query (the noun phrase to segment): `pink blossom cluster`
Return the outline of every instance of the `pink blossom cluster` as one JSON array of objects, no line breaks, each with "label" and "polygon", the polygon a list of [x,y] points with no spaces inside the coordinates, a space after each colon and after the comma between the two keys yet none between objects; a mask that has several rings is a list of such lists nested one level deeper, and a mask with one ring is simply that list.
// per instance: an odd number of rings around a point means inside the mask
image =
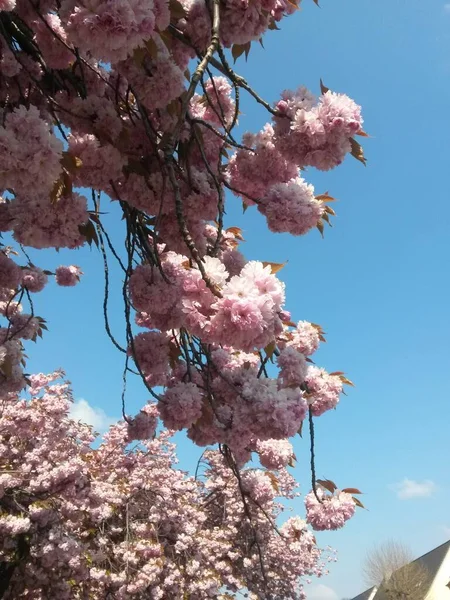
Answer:
[{"label": "pink blossom cluster", "polygon": [[164,30],[169,24],[169,13],[166,2],[159,0],[143,2],[142,0],[116,0],[109,2],[102,0],[92,0],[87,3],[80,4],[74,0],[64,0],[61,4],[60,15],[67,32],[67,37],[71,44],[80,48],[84,53],[88,53],[106,62],[114,63],[131,55],[135,49],[154,35],[156,29]]},{"label": "pink blossom cluster", "polygon": [[247,132],[242,138],[247,147],[239,149],[230,160],[227,169],[227,176],[233,192],[242,197],[246,205],[257,203],[259,211],[266,216],[269,229],[274,232],[286,232],[296,235],[302,235],[320,223],[325,211],[324,203],[315,196],[313,187],[298,176],[298,170],[310,166],[326,171],[342,163],[346,154],[352,151],[352,137],[362,132],[361,108],[346,95],[325,91],[318,100],[305,88],[301,87],[295,92],[283,91],[282,98],[275,106],[277,113],[273,118],[273,127],[269,123],[257,136]]},{"label": "pink blossom cluster", "polygon": [[[245,45],[261,39],[263,35],[275,21],[280,21],[284,15],[292,14],[296,9],[295,4],[282,0],[259,0],[255,3],[248,0],[226,0],[222,6],[220,26],[220,39],[225,47]],[[205,5],[198,0],[183,0],[182,4],[187,15],[179,21],[179,25],[190,37],[197,50],[205,50],[211,39],[211,22],[210,15]]]},{"label": "pink blossom cluster", "polygon": [[134,307],[144,315],[147,326],[167,330],[184,326],[210,343],[222,344],[246,351],[265,346],[273,340],[283,329],[278,314],[284,301],[284,286],[270,271],[270,267],[264,267],[261,262],[253,261],[246,264],[238,274],[230,278],[223,264],[217,258],[205,257],[205,271],[212,282],[221,289],[220,297],[215,296],[207,286],[198,269],[191,268],[187,257],[171,252],[167,252],[160,256],[165,278],[155,268],[148,266],[139,266],[130,278],[130,294]]},{"label": "pink blossom cluster", "polygon": [[55,274],[56,282],[59,285],[65,287],[73,287],[80,281],[80,277],[82,274],[81,270],[78,266],[74,265],[68,266],[61,266],[57,267]]},{"label": "pink blossom cluster", "polygon": [[58,15],[53,13],[46,13],[43,17],[33,20],[32,27],[35,32],[35,38],[38,45],[47,65],[52,68],[57,69],[67,69],[74,60],[74,56],[68,47],[68,38],[66,30],[64,28]]},{"label": "pink blossom cluster", "polygon": [[282,95],[282,99],[275,105],[281,116],[274,117],[274,130],[280,151],[288,160],[293,162],[300,168],[312,166],[322,170],[328,170],[337,166],[342,162],[346,154],[351,151],[350,139],[362,129],[361,109],[354,101],[344,94],[338,94],[328,91],[321,95],[317,104],[315,99],[309,91],[302,87],[295,92],[285,91]]},{"label": "pink blossom cluster", "polygon": [[268,469],[272,469],[277,470],[287,466],[294,460],[294,456],[292,444],[287,440],[272,440],[258,441],[257,444],[257,450],[261,464]]},{"label": "pink blossom cluster", "polygon": [[141,409],[141,410],[131,421],[127,422],[127,437],[128,441],[139,440],[150,440],[155,434],[158,422],[159,412],[154,404],[148,404]]},{"label": "pink blossom cluster", "polygon": [[321,337],[321,328],[318,326],[306,321],[300,321],[296,324],[296,328],[287,332],[284,339],[279,345],[284,348],[284,344],[288,347],[292,347],[305,356],[308,357],[315,353],[320,345]]},{"label": "pink blossom cluster", "polygon": [[265,196],[273,185],[288,182],[296,177],[298,173],[298,169],[296,165],[286,160],[277,147],[273,128],[271,124],[266,124],[263,130],[257,134],[245,133],[243,137],[243,144],[251,149],[240,149],[231,158],[228,165],[228,175],[230,183],[235,191],[243,197],[244,202],[249,205],[254,204],[252,198],[259,199]]},{"label": "pink blossom cluster", "polygon": [[286,232],[295,235],[302,235],[317,225],[324,213],[324,203],[314,197],[314,188],[299,177],[288,182],[273,185],[262,199],[258,205],[258,210],[266,217],[268,228],[272,231],[278,233]]},{"label": "pink blossom cluster", "polygon": [[[249,460],[255,442],[272,439],[283,440],[292,436],[299,430],[309,405],[315,417],[337,404],[342,388],[341,379],[307,363],[306,356],[316,351],[321,335],[320,327],[301,321],[292,332],[283,312],[284,286],[267,265],[254,261],[247,262],[236,275],[230,276],[220,260],[206,256],[203,265],[209,281],[219,291],[216,296],[208,286],[198,270],[185,256],[160,248],[160,257],[163,273],[149,265],[138,266],[129,280],[130,300],[137,311],[136,323],[152,331],[136,335],[131,352],[149,384],[167,386],[158,403],[162,419],[168,429],[186,429],[190,438],[201,446],[216,443],[227,443],[242,464]],[[186,340],[181,334],[171,338],[174,330],[183,330],[196,337],[199,344],[209,343],[214,349],[204,370],[185,361],[190,349],[181,349]],[[277,378],[260,377],[258,350],[271,344],[280,345],[277,360],[279,370]]]},{"label": "pink blossom cluster", "polygon": [[185,78],[182,70],[175,62],[163,42],[154,40],[156,57],[147,52],[143,51],[141,61],[136,60],[136,57],[130,57],[118,63],[117,69],[133,89],[143,104],[150,110],[164,108],[181,95],[185,87]]},{"label": "pink blossom cluster", "polygon": [[24,374],[25,358],[23,342],[30,340],[36,342],[38,337],[42,337],[43,331],[47,329],[46,323],[44,319],[35,315],[24,312],[23,305],[28,295],[30,307],[33,312],[33,305],[29,293],[35,293],[41,291],[48,282],[48,271],[44,271],[31,263],[24,267],[19,266],[12,257],[19,254],[11,248],[0,246],[0,315],[6,320],[0,327],[0,398],[6,397],[10,394],[21,390],[29,380]]},{"label": "pink blossom cluster", "polygon": [[56,202],[52,202],[48,195],[34,195],[32,191],[27,194],[18,196],[7,205],[9,228],[12,229],[15,240],[24,245],[38,249],[49,248],[68,248],[72,249],[82,246],[87,240],[79,228],[89,220],[86,198],[78,193],[60,197]]},{"label": "pink blossom cluster", "polygon": [[[111,594],[116,598],[178,598],[187,595],[194,598],[216,597],[246,589],[255,598],[268,593],[278,597],[299,599],[300,578],[324,572],[324,564],[312,534],[299,518],[290,518],[281,528],[282,537],[270,524],[282,514],[283,506],[277,499],[292,495],[292,482],[282,466],[277,477],[262,470],[243,470],[240,484],[229,467],[232,455],[209,450],[205,456],[207,471],[200,482],[173,468],[175,448],[166,432],[154,436],[158,413],[154,405],[148,405],[130,424],[120,423],[111,427],[94,450],[92,427],[72,421],[68,414],[72,400],[70,387],[56,380],[61,373],[32,376],[33,394],[30,401],[12,393],[4,402],[0,420],[0,430],[9,443],[0,442],[0,560],[9,568],[5,598],[46,597],[71,598],[75,595],[84,595],[99,600]],[[271,577],[266,583],[260,568],[262,560]],[[129,441],[142,440],[132,451],[128,449]],[[256,535],[254,545],[247,542],[250,535]],[[242,505],[242,492],[248,500]]]},{"label": "pink blossom cluster", "polygon": [[48,281],[48,276],[43,270],[38,267],[32,266],[22,269],[22,285],[32,293],[36,293],[42,291],[46,285]]},{"label": "pink blossom cluster", "polygon": [[202,392],[196,384],[191,382],[180,382],[171,387],[162,395],[158,406],[161,417],[166,427],[171,430],[189,429],[201,417],[204,396]]},{"label": "pink blossom cluster", "polygon": [[[285,308],[285,286],[276,274],[281,265],[246,259],[241,252],[242,230],[227,226],[226,187],[263,213],[270,231],[301,235],[328,220],[327,195],[318,196],[298,171],[310,165],[325,171],[340,164],[349,151],[357,157],[358,147],[352,136],[362,133],[361,109],[349,97],[324,90],[318,100],[306,88],[284,92],[272,111],[273,119],[258,134],[246,133],[239,144],[232,129],[238,123],[240,91],[249,87],[228,65],[224,52],[241,55],[270,28],[298,7],[289,0],[222,0],[219,4],[219,47],[203,56],[212,40],[212,5],[199,0],[61,0],[16,0],[1,4],[8,25],[0,33],[0,193],[0,229],[14,244],[39,249],[75,249],[88,243],[113,256],[124,273],[125,313],[141,330],[128,321],[124,348],[158,401],[109,429],[95,448],[92,429],[68,418],[72,397],[67,384],[55,382],[60,374],[25,375],[27,343],[41,337],[47,323],[35,314],[30,294],[43,291],[51,274],[30,263],[21,268],[10,248],[0,247],[0,493],[0,562],[11,566],[6,598],[167,598],[221,598],[244,589],[254,598],[304,598],[300,578],[325,571],[312,534],[300,518],[289,519],[276,533],[272,525],[283,511],[276,498],[295,498],[295,483],[287,468],[295,459],[289,438],[299,433],[308,410],[315,418],[337,405],[346,378],[309,364],[324,335],[319,326],[301,320],[296,326]],[[199,446],[219,444],[219,451],[206,451],[206,480],[194,480],[174,468],[175,455],[168,430],[183,430]],[[330,497],[306,497],[307,519],[316,529],[340,527],[355,509],[344,491]],[[125,251],[115,249],[107,230],[108,196],[113,201],[126,230]],[[56,284],[73,288],[82,274],[79,267],[70,265],[56,268]],[[192,58],[209,62],[199,80],[187,70]],[[253,452],[263,468],[247,468]],[[18,396],[27,384],[30,399]]]},{"label": "pink blossom cluster", "polygon": [[224,77],[212,77],[205,83],[203,96],[195,95],[192,101],[191,113],[197,118],[201,119],[210,123],[217,127],[230,126],[234,117],[235,109],[235,103],[232,97],[232,88],[228,80]]},{"label": "pink blossom cluster", "polygon": [[280,367],[279,378],[281,387],[300,387],[305,380],[308,372],[308,367],[305,356],[292,347],[288,347],[281,351],[277,359],[278,366]]},{"label": "pink blossom cluster", "polygon": [[28,109],[21,105],[3,116],[3,124],[0,128],[0,186],[1,190],[14,189],[16,194],[29,195],[32,189],[34,195],[48,194],[61,173],[60,160],[62,156],[63,143],[51,132],[51,126],[41,116],[37,106],[31,105]]},{"label": "pink blossom cluster", "polygon": [[338,404],[340,395],[343,389],[343,383],[341,379],[338,375],[329,374],[323,369],[310,364],[306,374],[305,381],[308,393],[308,403],[314,416],[319,416],[328,410],[335,408]]},{"label": "pink blossom cluster", "polygon": [[343,527],[346,521],[350,519],[355,513],[356,506],[355,502],[350,494],[342,491],[336,490],[333,495],[328,495],[320,488],[316,490],[316,495],[312,490],[305,498],[307,521],[316,531],[329,530],[335,530]]}]

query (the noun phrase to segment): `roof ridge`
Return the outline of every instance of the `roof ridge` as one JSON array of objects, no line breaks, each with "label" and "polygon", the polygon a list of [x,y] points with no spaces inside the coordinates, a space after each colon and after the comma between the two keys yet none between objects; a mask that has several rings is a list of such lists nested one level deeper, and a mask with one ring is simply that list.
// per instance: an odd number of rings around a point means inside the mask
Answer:
[{"label": "roof ridge", "polygon": [[421,559],[434,552],[435,552],[440,549],[447,545],[450,549],[450,539],[442,544],[436,547],[420,556],[414,559],[407,564],[411,564],[411,563]]}]

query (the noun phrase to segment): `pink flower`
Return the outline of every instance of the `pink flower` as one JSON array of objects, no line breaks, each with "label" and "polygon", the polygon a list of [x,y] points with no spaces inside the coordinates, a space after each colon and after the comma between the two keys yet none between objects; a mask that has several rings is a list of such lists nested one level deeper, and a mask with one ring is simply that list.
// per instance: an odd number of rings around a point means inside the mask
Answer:
[{"label": "pink flower", "polygon": [[249,470],[244,473],[242,477],[242,486],[245,492],[249,494],[253,499],[260,504],[263,504],[273,499],[275,495],[275,490],[272,481],[263,470]]},{"label": "pink flower", "polygon": [[288,466],[293,461],[294,457],[292,444],[287,440],[280,440],[271,439],[263,441],[258,441],[256,446],[260,461],[262,466],[266,467],[268,469],[278,470]]},{"label": "pink flower", "polygon": [[69,196],[61,197],[56,203],[52,203],[48,194],[36,196],[30,191],[28,193],[17,197],[10,203],[9,210],[12,221],[14,237],[17,241],[25,245],[39,249],[46,248],[60,248],[65,247],[73,249],[83,245],[87,240],[78,228],[89,220],[86,204],[86,198],[76,193]]},{"label": "pink flower", "polygon": [[295,163],[300,168],[307,166],[313,166],[321,170],[328,170],[337,166],[344,160],[346,154],[352,150],[350,140],[362,127],[361,108],[346,96],[328,91],[321,96],[318,104],[308,90],[302,87],[295,92],[289,91],[284,92],[281,99],[276,106],[277,110],[286,117],[278,116],[274,118],[274,127],[277,147],[286,159]]},{"label": "pink flower", "polygon": [[56,269],[56,281],[58,285],[68,287],[75,286],[80,280],[80,276],[83,274],[80,268],[74,265],[68,266],[61,266]]},{"label": "pink flower", "polygon": [[316,352],[320,344],[320,329],[307,321],[299,321],[295,330],[289,332],[287,346],[294,348],[299,352],[306,356],[310,356],[315,352]]},{"label": "pink flower", "polygon": [[198,386],[193,383],[185,383],[181,382],[166,390],[158,404],[159,411],[164,424],[168,429],[179,430],[190,427],[201,415],[204,397]]},{"label": "pink flower", "polygon": [[4,252],[0,251],[0,288],[14,289],[18,287],[22,277],[22,273],[20,268],[12,259],[7,256]]},{"label": "pink flower", "polygon": [[280,387],[293,387],[300,386],[305,380],[308,370],[308,366],[304,355],[291,347],[283,349],[277,359],[280,370],[278,377],[280,383]]},{"label": "pink flower", "polygon": [[354,500],[350,494],[338,490],[331,496],[327,494],[321,489],[317,489],[318,501],[313,491],[305,497],[305,502],[307,517],[307,522],[311,524],[313,528],[318,531],[329,530],[335,530],[343,527],[346,521],[354,515],[356,506]]},{"label": "pink flower", "polygon": [[13,11],[16,5],[16,1],[14,0],[1,0],[0,5],[0,11]]},{"label": "pink flower", "polygon": [[127,423],[127,431],[128,441],[139,440],[148,440],[155,434],[159,414],[157,407],[153,404],[148,404],[142,408],[140,412],[131,421],[131,423]]},{"label": "pink flower", "polygon": [[28,314],[16,314],[10,318],[11,328],[11,332],[14,337],[21,339],[32,340],[36,340],[38,334],[41,333],[42,324],[39,319]]},{"label": "pink flower", "polygon": [[245,204],[250,205],[254,204],[251,198],[259,199],[265,196],[267,192],[274,184],[287,182],[298,175],[298,168],[294,163],[290,163],[285,159],[276,146],[273,127],[267,123],[263,130],[257,134],[246,133],[243,137],[243,143],[255,151],[240,149],[229,161],[227,174],[231,185],[242,198]]},{"label": "pink flower", "polygon": [[34,267],[29,267],[22,270],[22,285],[29,291],[33,293],[39,292],[43,290],[48,281],[48,277],[46,273],[41,269],[33,266]]},{"label": "pink flower", "polygon": [[[60,16],[66,28],[68,38],[73,45],[79,47],[83,53],[88,52],[106,62],[114,63],[132,54],[134,49],[153,36],[155,28],[156,19],[153,1],[145,2],[141,0],[115,0],[110,2],[103,0],[92,0],[81,5],[72,0],[63,0],[60,10]],[[162,16],[160,6],[157,13]]]},{"label": "pink flower", "polygon": [[67,35],[65,30],[62,26],[59,17],[55,14],[51,13],[37,19],[33,23],[33,28],[35,32],[36,41],[47,65],[51,68],[56,69],[66,69],[75,59],[74,55],[63,43],[64,41],[67,45]]},{"label": "pink flower", "polygon": [[51,127],[41,116],[37,106],[31,105],[28,109],[23,106],[19,106],[5,116],[4,125],[0,127],[0,189],[12,189],[17,193],[30,194],[49,193],[61,172],[62,143],[51,131]]},{"label": "pink flower", "polygon": [[182,94],[185,88],[185,78],[183,72],[172,59],[166,47],[162,42],[155,38],[155,44],[157,48],[157,55],[154,57],[147,53],[143,55],[142,64],[137,64],[136,59],[131,57],[117,65],[118,70],[131,86],[142,104],[152,110],[165,107]]},{"label": "pink flower", "polygon": [[335,408],[339,401],[339,397],[342,392],[343,384],[338,375],[331,375],[324,370],[310,364],[307,369],[305,380],[308,392],[308,403],[314,416],[319,416],[328,410]]},{"label": "pink flower", "polygon": [[206,82],[203,96],[195,96],[191,103],[191,111],[194,116],[203,120],[208,121],[217,127],[230,126],[234,116],[235,103],[231,96],[232,88],[228,81],[225,77],[214,77]]},{"label": "pink flower", "polygon": [[301,178],[297,178],[285,183],[276,184],[270,188],[265,196],[258,205],[258,209],[267,219],[268,226],[271,231],[279,233],[286,232],[295,235],[302,235],[318,224],[324,212],[323,203],[315,198],[313,186],[309,185]]},{"label": "pink flower", "polygon": [[25,533],[30,530],[31,524],[30,519],[26,517],[21,517],[10,515],[0,517],[0,532],[5,536],[14,536],[19,535]]},{"label": "pink flower", "polygon": [[169,370],[169,338],[164,334],[158,331],[151,331],[142,333],[134,337],[133,344],[129,349],[129,354],[132,355],[134,349],[136,362],[143,373],[148,384],[152,386],[157,385],[164,385],[167,381]]}]

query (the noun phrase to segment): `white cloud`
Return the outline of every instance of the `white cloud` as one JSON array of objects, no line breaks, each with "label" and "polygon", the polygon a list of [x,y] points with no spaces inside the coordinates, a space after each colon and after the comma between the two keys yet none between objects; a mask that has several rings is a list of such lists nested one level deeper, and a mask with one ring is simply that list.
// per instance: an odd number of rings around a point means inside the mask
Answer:
[{"label": "white cloud", "polygon": [[336,592],[331,588],[327,586],[322,584],[318,584],[311,587],[305,587],[306,596],[308,600],[338,600],[338,596]]},{"label": "white cloud", "polygon": [[117,422],[117,420],[107,415],[103,409],[91,406],[86,400],[82,399],[74,402],[70,410],[70,417],[73,419],[93,426],[95,430],[100,432],[106,430],[111,425]]},{"label": "white cloud", "polygon": [[444,10],[445,12],[450,14],[450,3],[446,3],[445,5],[444,3]]},{"label": "white cloud", "polygon": [[390,488],[396,492],[398,498],[403,499],[408,499],[422,497],[431,497],[437,488],[436,484],[430,480],[425,480],[421,482],[405,478],[401,482],[391,485]]}]

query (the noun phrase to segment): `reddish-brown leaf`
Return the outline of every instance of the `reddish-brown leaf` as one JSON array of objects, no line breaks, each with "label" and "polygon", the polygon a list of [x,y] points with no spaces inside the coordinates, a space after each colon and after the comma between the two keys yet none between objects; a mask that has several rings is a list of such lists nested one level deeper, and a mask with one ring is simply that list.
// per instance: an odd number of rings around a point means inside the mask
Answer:
[{"label": "reddish-brown leaf", "polygon": [[263,261],[263,263],[262,263],[264,267],[269,266],[270,266],[272,275],[273,274],[275,274],[278,272],[286,265],[288,261],[287,261],[283,263],[275,263]]},{"label": "reddish-brown leaf", "polygon": [[316,226],[320,233],[323,239],[324,235],[324,228],[323,221],[321,220],[319,220]]},{"label": "reddish-brown leaf", "polygon": [[[324,94],[329,91],[329,88],[324,85],[322,79],[320,79],[320,85],[321,93]],[[315,1],[317,0],[314,0],[316,3],[318,6],[318,2]]]},{"label": "reddish-brown leaf", "polygon": [[365,507],[360,500],[356,497],[352,496],[353,499],[356,505],[364,509],[365,509]]},{"label": "reddish-brown leaf", "polygon": [[184,8],[182,4],[177,0],[169,0],[169,8],[171,16],[173,21],[177,21],[186,17],[186,13]]},{"label": "reddish-brown leaf", "polygon": [[351,147],[351,155],[359,161],[366,166],[367,162],[366,158],[365,160],[363,149],[361,145],[353,138],[350,139]]},{"label": "reddish-brown leaf", "polygon": [[269,471],[265,471],[265,474],[270,480],[273,488],[278,494],[279,490],[278,480],[277,478],[274,473],[273,473]]},{"label": "reddish-brown leaf", "polygon": [[245,51],[245,45],[235,44],[231,47],[232,56],[235,62]]},{"label": "reddish-brown leaf", "polygon": [[333,481],[329,480],[318,480],[320,479],[316,480],[316,483],[320,485],[324,488],[331,493],[335,493],[334,492],[337,488],[336,484]]}]

